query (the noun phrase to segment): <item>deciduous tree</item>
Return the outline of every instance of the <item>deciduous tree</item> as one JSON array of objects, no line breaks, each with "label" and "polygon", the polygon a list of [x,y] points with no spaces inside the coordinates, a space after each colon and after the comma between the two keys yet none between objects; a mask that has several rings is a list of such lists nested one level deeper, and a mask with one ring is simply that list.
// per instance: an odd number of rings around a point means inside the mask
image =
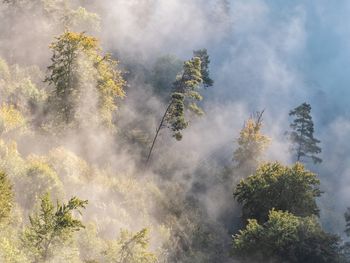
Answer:
[{"label": "deciduous tree", "polygon": [[280,163],[270,163],[262,164],[255,173],[239,183],[234,191],[234,196],[242,206],[244,219],[257,219],[259,223],[267,220],[270,209],[274,208],[278,210],[287,211],[297,216],[303,216],[318,215],[319,211],[315,199],[321,195],[319,187],[320,183],[315,174],[305,169],[302,164],[297,163],[291,167],[281,165]]},{"label": "deciduous tree", "polygon": [[234,151],[233,156],[233,160],[235,163],[235,167],[239,173],[245,176],[250,175],[257,167],[259,163],[264,152],[270,143],[270,139],[265,135],[261,134],[263,110],[262,112],[257,112],[254,116],[250,118],[245,122],[244,126],[240,132],[240,136],[237,138],[238,148]]},{"label": "deciduous tree", "polygon": [[233,254],[241,259],[245,262],[270,262],[275,263],[279,262],[294,263],[333,263],[342,262],[343,258],[341,252],[340,241],[337,236],[324,232],[315,217],[298,217],[290,213],[281,211],[271,210],[269,213],[267,222],[260,225],[256,219],[250,219],[245,229],[241,231],[233,237]]}]

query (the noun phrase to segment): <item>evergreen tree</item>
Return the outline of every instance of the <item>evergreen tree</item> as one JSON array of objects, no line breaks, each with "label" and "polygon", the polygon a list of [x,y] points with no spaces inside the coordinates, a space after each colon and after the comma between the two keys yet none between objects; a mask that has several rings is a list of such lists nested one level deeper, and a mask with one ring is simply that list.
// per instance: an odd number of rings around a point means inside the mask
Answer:
[{"label": "evergreen tree", "polygon": [[321,142],[318,139],[314,138],[314,124],[311,115],[311,108],[310,104],[304,103],[299,106],[294,109],[295,110],[290,111],[289,116],[296,117],[290,125],[292,130],[289,134],[289,138],[292,144],[292,148],[291,150],[295,152],[297,161],[300,161],[305,158],[311,158],[314,163],[319,163],[323,160],[315,155],[321,153],[321,148],[317,145]]},{"label": "evergreen tree", "polygon": [[[193,57],[192,59],[184,63],[182,72],[173,84],[173,92],[170,101],[157,129],[149,152],[147,158],[146,163],[149,162],[157,138],[161,129],[167,127],[171,129],[173,133],[173,137],[178,140],[182,139],[181,131],[185,129],[188,125],[188,121],[186,121],[185,114],[186,109],[198,116],[200,116],[204,114],[203,110],[197,105],[197,101],[201,101],[202,97],[198,90],[203,82],[202,75],[202,67],[201,69],[202,62],[200,57]],[[203,73],[208,74],[208,68],[209,58],[204,56],[207,52],[201,51],[201,55],[207,60],[204,63],[206,69]],[[207,85],[209,80],[207,75]]]},{"label": "evergreen tree", "polygon": [[51,200],[50,195],[47,193],[41,197],[41,204],[39,212],[29,217],[30,221],[30,225],[25,230],[23,239],[25,247],[31,252],[34,262],[44,262],[49,259],[53,252],[53,247],[61,245],[70,238],[73,232],[77,231],[85,227],[80,220],[74,218],[72,213],[77,210],[80,214],[80,209],[84,209],[88,201],[84,201],[74,197],[69,200],[67,204],[61,204],[57,203],[56,208]]},{"label": "evergreen tree", "polygon": [[269,138],[261,133],[263,112],[257,112],[254,117],[249,118],[245,123],[244,126],[240,132],[239,138],[237,139],[238,147],[233,154],[233,160],[235,163],[235,167],[238,172],[244,176],[251,174],[257,167],[265,150],[268,146],[270,142]]},{"label": "evergreen tree", "polygon": [[72,124],[77,119],[77,105],[82,102],[82,96],[86,90],[87,86],[96,82],[95,91],[98,97],[97,102],[98,117],[102,123],[110,127],[112,126],[113,114],[116,108],[115,101],[116,97],[124,97],[123,87],[125,84],[120,71],[116,69],[118,63],[112,59],[109,54],[102,56],[100,50],[97,39],[86,35],[83,33],[78,33],[66,31],[65,33],[58,37],[54,43],[50,46],[53,52],[52,63],[48,68],[48,75],[45,80],[52,86],[53,90],[48,99],[48,107],[55,116],[55,122],[58,124],[62,123],[66,125]]},{"label": "evergreen tree", "polygon": [[193,56],[195,57],[199,57],[201,60],[201,73],[204,87],[209,87],[213,86],[214,82],[210,77],[209,71],[209,67],[210,61],[209,56],[207,52],[207,49],[199,49],[201,50],[196,50],[193,52]]}]

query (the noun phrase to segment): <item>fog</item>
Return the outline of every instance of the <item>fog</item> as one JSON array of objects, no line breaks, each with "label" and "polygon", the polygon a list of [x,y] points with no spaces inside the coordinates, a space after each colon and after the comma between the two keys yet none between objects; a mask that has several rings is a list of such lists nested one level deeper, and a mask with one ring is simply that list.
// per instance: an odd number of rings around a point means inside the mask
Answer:
[{"label": "fog", "polygon": [[[310,103],[315,124],[315,136],[321,140],[323,162],[316,166],[307,162],[307,167],[319,174],[324,195],[318,201],[321,211],[321,221],[326,230],[343,236],[345,225],[343,214],[348,205],[350,181],[348,180],[350,148],[347,144],[350,136],[350,127],[348,103],[349,91],[347,87],[350,80],[349,70],[350,58],[348,17],[350,2],[343,0],[336,3],[324,0],[310,1],[246,0],[116,0],[84,1],[68,1],[71,8],[84,7],[86,12],[96,13],[98,17],[87,13],[82,23],[70,22],[69,26],[77,31],[83,31],[99,38],[103,50],[110,53],[120,61],[120,65],[127,79],[126,98],[118,100],[118,113],[116,119],[119,135],[107,133],[90,119],[96,109],[96,95],[91,87],[96,84],[93,74],[81,77],[85,92],[80,107],[82,129],[70,131],[58,138],[44,134],[35,134],[24,140],[18,140],[18,146],[23,158],[31,154],[45,155],[58,146],[63,146],[91,164],[92,169],[100,169],[108,174],[107,178],[113,174],[120,176],[132,175],[140,184],[154,182],[161,188],[170,182],[178,183],[184,197],[194,197],[210,221],[221,226],[225,246],[230,246],[230,239],[240,214],[232,197],[233,185],[222,184],[221,170],[232,165],[232,154],[236,146],[235,141],[246,119],[257,111],[264,110],[263,132],[273,140],[263,159],[291,164],[293,160],[285,133],[289,128],[289,111],[304,102]],[[210,72],[215,85],[203,91],[204,100],[201,104],[205,111],[204,117],[191,119],[189,127],[183,132],[183,140],[179,142],[173,139],[166,129],[162,130],[153,153],[150,167],[145,168],[142,148],[119,139],[130,126],[145,133],[147,143],[151,138],[168,103],[155,93],[147,75],[159,58],[170,54],[183,61],[190,59],[194,49],[207,48],[211,59]],[[55,37],[64,31],[61,15],[49,4],[43,8],[42,4],[50,1],[23,1],[22,8],[14,11],[6,4],[0,3],[0,56],[10,64],[18,64],[22,67],[37,65],[45,75],[51,53],[48,47]],[[122,212],[117,211],[118,197],[103,191],[104,177],[100,175],[81,188],[64,184],[66,196],[73,195],[88,199],[92,206],[86,210],[85,221],[96,220],[102,233],[109,237],[117,235],[120,228],[129,228],[136,231],[143,227],[143,221],[127,217],[114,222],[114,218],[121,216]],[[160,217],[151,196],[144,195],[146,209],[153,210],[147,222],[157,224]],[[79,180],[79,172],[66,180]],[[153,247],[157,247],[161,241],[153,237]],[[54,11],[48,15],[44,11],[50,8]],[[45,86],[39,77],[38,85]],[[58,7],[65,1],[56,1]],[[129,211],[132,216],[137,211]],[[169,92],[172,87],[165,87]]]}]

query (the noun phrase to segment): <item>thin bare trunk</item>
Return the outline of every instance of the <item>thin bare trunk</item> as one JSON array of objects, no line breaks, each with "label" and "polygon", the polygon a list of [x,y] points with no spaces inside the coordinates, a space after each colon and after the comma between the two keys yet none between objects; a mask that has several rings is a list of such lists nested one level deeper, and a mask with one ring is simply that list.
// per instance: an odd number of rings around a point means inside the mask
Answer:
[{"label": "thin bare trunk", "polygon": [[165,120],[167,114],[173,102],[174,101],[171,101],[168,106],[164,114],[158,127],[156,131],[155,137],[154,138],[149,152],[147,158],[146,163],[146,167],[149,164],[150,158],[152,154],[155,144],[156,141],[158,137],[160,131],[163,126],[163,124]]}]

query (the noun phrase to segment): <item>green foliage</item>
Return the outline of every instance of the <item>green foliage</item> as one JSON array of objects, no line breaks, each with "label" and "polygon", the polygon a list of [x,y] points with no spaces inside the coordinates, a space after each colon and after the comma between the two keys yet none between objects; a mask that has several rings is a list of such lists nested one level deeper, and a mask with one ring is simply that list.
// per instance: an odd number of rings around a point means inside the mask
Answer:
[{"label": "green foliage", "polygon": [[[185,111],[188,110],[194,114],[200,116],[204,114],[203,110],[195,102],[203,100],[198,90],[203,82],[201,68],[202,63],[200,57],[194,57],[184,63],[182,73],[178,75],[176,80],[173,84],[173,93],[171,94],[171,98],[167,108],[156,131],[150,150],[147,157],[146,163],[149,162],[153,149],[158,136],[161,129],[165,127],[170,127],[173,133],[174,138],[179,141],[182,139],[182,135],[181,131],[185,129],[188,125],[188,122],[185,117]],[[205,62],[209,64],[209,60]],[[165,124],[169,124],[169,126]]]},{"label": "green foliage", "polygon": [[202,97],[198,91],[200,85],[203,81],[201,73],[201,61],[199,57],[195,57],[190,60],[186,61],[183,66],[183,71],[181,75],[179,75],[173,85],[174,92],[181,93],[184,95],[185,99],[192,103],[202,100]]},{"label": "green foliage", "polygon": [[235,163],[235,167],[239,173],[244,176],[249,175],[256,169],[261,160],[262,155],[270,143],[270,139],[266,136],[261,133],[262,123],[262,116],[263,112],[258,112],[254,117],[250,118],[245,122],[244,126],[240,132],[240,136],[237,138],[238,148],[234,151],[233,156],[233,160]]},{"label": "green foliage", "polygon": [[289,134],[289,137],[292,144],[292,151],[295,151],[297,162],[305,158],[311,158],[314,163],[319,163],[323,160],[315,155],[321,153],[321,148],[317,145],[321,142],[313,136],[314,130],[314,126],[312,118],[310,114],[311,112],[311,108],[310,104],[304,103],[290,111],[289,115],[296,117],[290,125],[292,130]]},{"label": "green foliage", "polygon": [[51,110],[57,111],[58,115],[57,117],[62,121],[68,124],[73,121],[75,113],[75,105],[79,96],[79,92],[77,88],[78,82],[78,69],[76,61],[79,55],[78,51],[87,52],[97,47],[97,39],[83,35],[85,34],[78,34],[71,32],[65,32],[62,36],[58,37],[54,43],[49,47],[53,50],[52,63],[48,68],[49,74],[45,80],[54,87],[54,93],[50,95],[49,104],[54,103],[55,107]]},{"label": "green foliage", "polygon": [[13,204],[13,197],[12,186],[4,172],[0,172],[0,223],[4,221],[4,219],[8,218],[10,214]]},{"label": "green foliage", "polygon": [[266,222],[270,209],[274,208],[278,210],[287,211],[298,216],[303,216],[318,215],[319,211],[316,202],[315,198],[320,196],[321,192],[319,188],[320,183],[315,174],[306,170],[302,164],[297,163],[291,167],[285,166],[277,163],[267,163],[260,166],[255,173],[239,183],[234,192],[234,196],[242,206],[244,219],[249,219],[253,218],[258,220],[258,222]]},{"label": "green foliage", "polygon": [[214,82],[210,77],[209,71],[209,67],[210,61],[209,56],[207,52],[207,49],[201,49],[193,52],[193,56],[196,57],[200,58],[201,62],[201,74],[203,82],[204,87],[209,87],[213,86]]},{"label": "green foliage", "polygon": [[268,217],[268,221],[263,224],[259,224],[256,219],[250,219],[246,228],[233,237],[233,254],[249,262],[253,260],[257,262],[270,262],[321,263],[342,262],[341,250],[338,237],[324,232],[317,221],[315,217],[297,217],[290,213],[281,211],[271,210]]},{"label": "green foliage", "polygon": [[169,124],[174,136],[177,140],[181,140],[182,136],[181,131],[187,127],[188,123],[185,119],[185,110],[186,108],[190,110],[197,115],[202,115],[204,111],[194,102],[202,100],[202,96],[199,94],[198,89],[202,83],[201,70],[201,61],[199,57],[195,57],[190,60],[185,62],[183,67],[183,71],[182,75],[177,77],[177,79],[174,83],[174,91],[171,96],[171,100],[170,105],[166,113],[166,120]]},{"label": "green foliage", "polygon": [[74,218],[72,212],[77,210],[80,214],[80,209],[86,206],[87,202],[74,197],[69,200],[67,204],[61,204],[57,203],[56,208],[51,200],[50,195],[47,193],[41,197],[41,204],[39,212],[29,217],[30,221],[30,225],[25,230],[23,239],[24,245],[31,253],[35,262],[45,261],[51,257],[53,252],[53,247],[61,245],[72,236],[73,232],[78,231],[84,227],[81,221]]},{"label": "green foliage", "polygon": [[158,262],[156,255],[153,253],[148,251],[149,244],[149,240],[148,236],[150,231],[146,228],[136,233],[132,233],[126,230],[121,231],[119,240],[115,243],[110,244],[110,248],[105,252],[108,262],[123,263],[153,263]]},{"label": "green foliage", "polygon": [[172,103],[170,104],[170,108],[166,116],[166,121],[169,123],[170,127],[174,134],[173,136],[178,140],[182,140],[182,136],[181,131],[185,129],[188,125],[188,123],[185,119],[184,95],[181,93],[174,92],[172,95]]},{"label": "green foliage", "polygon": [[[97,39],[86,35],[83,33],[76,33],[67,31],[57,38],[50,46],[53,51],[52,63],[48,68],[49,73],[46,79],[53,89],[48,101],[48,108],[55,117],[54,124],[75,125],[79,116],[86,117],[79,112],[79,108],[84,102],[84,93],[97,93],[97,100],[95,107],[97,108],[99,121],[108,127],[113,128],[113,114],[116,109],[115,100],[118,97],[124,97],[123,87],[125,84],[120,71],[116,69],[118,62],[114,60],[109,55],[101,56]],[[87,90],[94,82],[96,83],[92,90]],[[80,120],[85,121],[92,123],[91,119],[89,120]],[[95,105],[89,105],[90,108]],[[91,117],[91,114],[87,117]]]}]

